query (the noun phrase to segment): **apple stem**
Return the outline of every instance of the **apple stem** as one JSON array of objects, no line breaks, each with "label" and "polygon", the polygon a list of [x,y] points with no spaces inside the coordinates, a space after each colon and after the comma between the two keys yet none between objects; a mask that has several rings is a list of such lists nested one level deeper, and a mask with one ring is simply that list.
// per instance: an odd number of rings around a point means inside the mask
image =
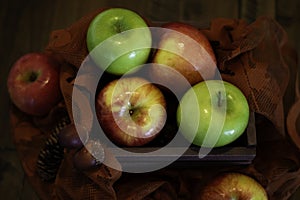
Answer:
[{"label": "apple stem", "polygon": [[221,91],[218,91],[218,107],[221,107],[222,105],[222,96]]},{"label": "apple stem", "polygon": [[130,116],[132,116],[134,112],[133,109],[130,109],[129,112]]},{"label": "apple stem", "polygon": [[37,79],[38,75],[37,73],[33,72],[32,72],[29,77],[29,81],[32,82],[33,82]]},{"label": "apple stem", "polygon": [[122,25],[118,20],[115,24],[115,31],[118,33],[122,33]]}]

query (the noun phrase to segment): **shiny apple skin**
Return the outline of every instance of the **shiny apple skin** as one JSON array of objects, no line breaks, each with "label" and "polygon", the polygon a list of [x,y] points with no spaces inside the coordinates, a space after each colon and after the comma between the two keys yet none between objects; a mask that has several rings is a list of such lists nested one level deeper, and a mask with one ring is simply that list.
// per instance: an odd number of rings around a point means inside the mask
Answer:
[{"label": "shiny apple skin", "polygon": [[[137,70],[137,67],[147,62],[151,49],[152,39],[150,30],[146,21],[137,13],[131,10],[120,8],[110,8],[99,13],[92,21],[89,26],[87,33],[87,47],[93,60],[97,63],[99,67],[112,74],[118,75],[122,75],[126,73],[131,73]],[[108,46],[104,50],[104,51],[96,47],[104,41],[110,41],[107,39],[111,39]],[[112,63],[108,66],[103,66],[103,63]],[[125,49],[125,53],[119,53]],[[138,31],[134,30],[138,28]]]},{"label": "shiny apple skin", "polygon": [[204,188],[199,195],[200,196],[193,198],[199,200],[226,200],[230,199],[253,200],[268,200],[267,194],[264,188],[254,179],[246,175],[239,173],[224,173],[216,177],[210,182]]},{"label": "shiny apple skin", "polygon": [[20,110],[28,114],[36,116],[42,116],[47,114],[51,109],[54,106],[61,100],[61,94],[59,82],[59,66],[57,62],[47,55],[41,53],[37,53],[33,52],[24,55],[17,60],[12,67],[8,75],[7,84],[9,94],[12,101]]},{"label": "shiny apple skin", "polygon": [[98,120],[103,130],[109,139],[117,145],[126,146],[141,146],[151,141],[159,134],[165,123],[166,119],[166,103],[162,92],[154,85],[142,78],[136,77],[130,77],[112,81],[101,90],[96,99],[96,111]]},{"label": "shiny apple skin", "polygon": [[[228,82],[220,80],[207,80],[199,83],[195,85],[186,92],[180,102],[177,112],[177,122],[180,126],[181,133],[190,141],[197,146],[216,147],[224,146],[231,143],[239,138],[243,134],[247,127],[249,119],[249,105],[247,100],[241,90],[234,85]],[[207,136],[208,128],[211,126],[216,127],[215,122],[217,121],[221,127],[220,133],[216,132],[211,133],[215,137],[210,137],[214,140],[212,146],[204,144],[204,141]],[[216,113],[215,117],[219,119],[224,119],[224,125],[221,120],[212,119],[212,112]],[[221,92],[221,101],[219,101],[219,92]],[[190,114],[194,112],[194,116]],[[196,134],[192,131],[196,130]],[[221,89],[224,87],[225,91]],[[226,101],[222,100],[226,98]],[[197,109],[199,112],[196,113]]]},{"label": "shiny apple skin", "polygon": [[[162,26],[162,28],[173,30],[169,32],[164,33],[159,40],[158,48],[151,62],[158,64],[166,65],[178,71],[192,85],[193,85],[206,79],[210,79],[214,77],[217,69],[215,54],[207,37],[199,30],[193,26],[188,24],[177,22],[171,22]],[[174,73],[170,73],[170,70],[161,66],[154,65],[150,69],[150,75],[152,80],[162,82],[173,88],[177,87],[179,91],[183,91],[188,88],[180,88],[183,84],[177,82],[178,78],[174,78]],[[174,53],[164,50],[166,48],[171,49]],[[182,37],[182,33],[190,38],[190,39]]]}]

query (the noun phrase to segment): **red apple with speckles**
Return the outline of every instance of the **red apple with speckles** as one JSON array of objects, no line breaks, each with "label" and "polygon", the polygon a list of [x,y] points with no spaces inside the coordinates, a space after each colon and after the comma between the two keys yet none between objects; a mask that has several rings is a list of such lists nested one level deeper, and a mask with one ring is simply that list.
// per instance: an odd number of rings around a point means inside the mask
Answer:
[{"label": "red apple with speckles", "polygon": [[[214,77],[217,69],[215,54],[208,39],[200,30],[193,26],[185,23],[175,22],[170,22],[162,26],[161,35],[155,40],[158,40],[158,48],[152,60],[153,65],[150,68],[149,72],[152,82],[159,82],[170,88],[176,88],[178,94],[181,93],[190,87],[185,84],[181,83],[181,79],[177,76],[182,76],[192,85],[193,85],[201,81],[210,79]],[[178,73],[174,73],[175,69]]]},{"label": "red apple with speckles", "polygon": [[54,106],[59,102],[61,98],[61,94],[59,82],[59,64],[51,57],[43,53],[33,52],[24,55],[17,60],[13,65],[8,75],[7,85],[10,98],[16,107],[17,107],[22,111],[28,114],[36,116],[42,116],[47,114],[51,109]]},{"label": "red apple with speckles", "polygon": [[163,93],[153,84],[145,79],[137,77],[126,77],[128,78],[123,78],[112,81],[105,86],[96,97],[96,112],[99,123],[106,135],[113,143],[123,146],[141,146],[151,141],[159,134],[165,123],[167,115],[166,110],[166,102]]}]

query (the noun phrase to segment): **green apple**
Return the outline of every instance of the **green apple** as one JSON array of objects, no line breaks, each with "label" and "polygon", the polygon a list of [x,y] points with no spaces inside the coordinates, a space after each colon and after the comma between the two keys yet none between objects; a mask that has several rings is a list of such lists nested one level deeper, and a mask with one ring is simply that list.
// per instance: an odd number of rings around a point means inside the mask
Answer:
[{"label": "green apple", "polygon": [[91,22],[88,29],[86,41],[87,43],[87,47],[93,60],[102,68],[108,72],[117,75],[122,75],[128,72],[133,72],[136,67],[145,63],[148,59],[151,50],[152,38],[150,30],[147,24],[143,18],[135,12],[127,9],[119,8],[110,8],[99,13]]},{"label": "green apple", "polygon": [[230,83],[220,80],[209,80],[207,81],[203,81],[195,85],[186,92],[180,101],[177,111],[177,121],[180,131],[184,136],[186,138],[195,145],[207,147],[218,147],[226,145],[234,141],[242,135],[248,125],[249,115],[249,106],[246,98],[240,89]]},{"label": "green apple", "polygon": [[204,188],[201,192],[200,197],[194,199],[205,200],[226,200],[230,199],[235,200],[241,199],[262,200],[268,200],[267,194],[264,188],[254,179],[246,175],[239,173],[224,173],[216,177],[210,182]]}]

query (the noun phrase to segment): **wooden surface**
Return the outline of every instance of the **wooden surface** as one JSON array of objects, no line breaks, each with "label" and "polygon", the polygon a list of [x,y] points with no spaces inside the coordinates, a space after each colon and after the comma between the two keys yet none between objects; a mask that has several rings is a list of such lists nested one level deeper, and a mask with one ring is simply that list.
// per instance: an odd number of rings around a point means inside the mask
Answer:
[{"label": "wooden surface", "polygon": [[1,98],[0,111],[0,127],[1,131],[0,138],[0,193],[4,195],[5,199],[38,199],[31,187],[26,180],[24,173],[19,161],[10,135],[8,115],[10,104],[7,92],[6,81],[9,70],[12,64],[23,54],[34,51],[41,51],[47,43],[50,34],[52,30],[61,29],[67,27],[87,13],[103,6],[116,6],[127,7],[140,13],[151,20],[160,21],[189,21],[206,22],[215,17],[238,18],[244,18],[246,21],[251,22],[261,15],[267,15],[275,18],[285,29],[289,36],[290,42],[297,50],[298,57],[300,54],[300,41],[298,37],[300,34],[300,2],[296,0],[292,0],[288,1],[284,0],[258,0],[254,1],[246,0],[212,0],[208,1],[202,0],[180,0],[176,1],[170,0],[135,0],[131,1],[117,0],[89,0],[85,1],[73,0],[43,0],[45,1],[31,0],[26,1],[20,0],[2,0],[0,3],[0,53],[1,57],[0,74],[0,92]]}]

